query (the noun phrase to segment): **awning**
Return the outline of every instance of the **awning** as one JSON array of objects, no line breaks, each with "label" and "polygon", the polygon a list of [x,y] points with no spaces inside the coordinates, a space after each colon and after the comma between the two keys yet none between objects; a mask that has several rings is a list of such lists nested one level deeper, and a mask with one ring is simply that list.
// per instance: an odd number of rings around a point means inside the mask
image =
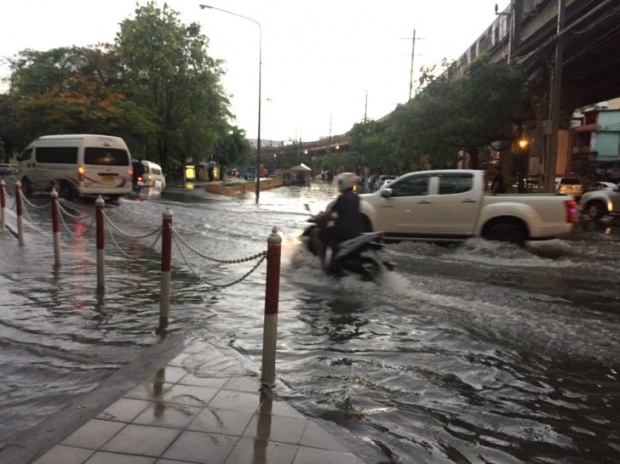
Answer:
[{"label": "awning", "polygon": [[293,171],[301,171],[306,172],[311,171],[311,168],[302,163],[300,165],[289,168]]}]

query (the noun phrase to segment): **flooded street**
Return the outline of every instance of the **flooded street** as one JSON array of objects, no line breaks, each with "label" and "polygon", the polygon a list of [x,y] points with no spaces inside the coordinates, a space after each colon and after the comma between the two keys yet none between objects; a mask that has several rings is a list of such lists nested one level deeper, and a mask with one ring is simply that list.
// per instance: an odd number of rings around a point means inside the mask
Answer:
[{"label": "flooded street", "polygon": [[398,266],[380,285],[347,278],[336,281],[322,273],[316,260],[300,247],[298,238],[308,216],[302,205],[307,202],[314,213],[322,210],[333,195],[329,186],[318,184],[308,187],[284,187],[262,192],[257,206],[253,194],[241,199],[166,194],[143,201],[123,200],[105,211],[118,230],[106,240],[106,294],[96,293],[96,246],[92,204],[62,204],[74,217],[66,216],[62,231],[62,267],[55,271],[50,221],[45,198],[35,198],[27,209],[36,228],[26,227],[26,244],[21,248],[11,233],[0,233],[0,368],[4,377],[0,385],[0,445],[15,433],[33,426],[60,409],[76,403],[80,397],[160,338],[155,333],[159,319],[160,244],[155,233],[166,207],[173,211],[173,227],[187,246],[173,244],[172,295],[169,331],[233,346],[260,366],[266,266],[265,262],[240,283],[226,286],[247,274],[256,263],[223,264],[210,260],[241,260],[266,250],[270,230],[276,226],[283,239],[276,377],[291,391],[287,401],[306,415],[333,421],[382,452],[387,463],[620,463],[620,232],[576,232],[569,239],[529,244],[525,248],[473,239],[459,246],[446,247],[420,243],[390,244],[383,253]]}]

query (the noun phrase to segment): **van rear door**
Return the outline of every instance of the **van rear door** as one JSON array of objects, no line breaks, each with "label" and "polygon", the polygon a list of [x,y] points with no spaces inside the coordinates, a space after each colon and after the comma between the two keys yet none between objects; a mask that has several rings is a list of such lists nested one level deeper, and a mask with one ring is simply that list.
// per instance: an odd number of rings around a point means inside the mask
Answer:
[{"label": "van rear door", "polygon": [[[82,181],[83,194],[121,194],[128,193],[131,189],[131,180],[130,176],[131,160],[128,150],[124,148],[114,148],[106,146],[96,147],[87,145],[84,149],[84,161]],[[118,187],[127,190],[126,192],[117,192]]]}]

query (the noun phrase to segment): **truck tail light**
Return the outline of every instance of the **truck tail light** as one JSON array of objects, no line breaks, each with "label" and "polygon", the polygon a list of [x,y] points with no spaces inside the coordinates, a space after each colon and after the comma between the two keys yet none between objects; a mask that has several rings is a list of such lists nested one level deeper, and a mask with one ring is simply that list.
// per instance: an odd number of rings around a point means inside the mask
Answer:
[{"label": "truck tail light", "polygon": [[133,176],[133,172],[134,172],[133,168],[129,168],[128,171],[129,176]]},{"label": "truck tail light", "polygon": [[80,181],[83,181],[85,176],[86,170],[84,166],[78,166],[77,170],[78,172],[78,176]]},{"label": "truck tail light", "polygon": [[578,219],[579,213],[578,202],[574,200],[565,200],[564,203],[566,210],[566,222],[571,223],[577,223],[579,218]]}]

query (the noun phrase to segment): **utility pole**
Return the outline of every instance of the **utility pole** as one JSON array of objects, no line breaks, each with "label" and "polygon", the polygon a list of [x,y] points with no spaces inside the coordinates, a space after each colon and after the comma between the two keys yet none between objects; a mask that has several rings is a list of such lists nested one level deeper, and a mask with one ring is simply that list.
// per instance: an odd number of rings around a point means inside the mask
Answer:
[{"label": "utility pole", "polygon": [[555,183],[557,156],[559,122],[561,98],[563,67],[564,39],[562,33],[565,21],[565,0],[558,0],[558,4],[556,34],[555,58],[551,76],[549,98],[548,119],[545,123],[545,139],[544,176],[545,192],[550,193],[555,192]]},{"label": "utility pole", "polygon": [[409,100],[413,99],[412,98],[413,88],[414,61],[415,51],[416,31],[414,28],[413,33],[412,42],[411,63],[410,73],[409,92]]},{"label": "utility pole", "polygon": [[364,117],[364,123],[367,123],[368,119],[367,120],[367,115],[368,97],[368,93],[366,90],[365,99]]}]

